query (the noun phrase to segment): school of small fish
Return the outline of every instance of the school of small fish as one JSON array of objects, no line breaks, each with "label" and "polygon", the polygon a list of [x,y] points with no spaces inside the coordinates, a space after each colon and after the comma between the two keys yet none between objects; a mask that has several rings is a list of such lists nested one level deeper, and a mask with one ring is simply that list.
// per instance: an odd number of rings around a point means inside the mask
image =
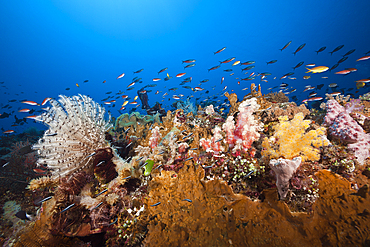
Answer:
[{"label": "school of small fish", "polygon": [[[352,49],[341,55],[340,59],[333,65],[322,64],[318,61],[310,61],[306,65],[304,60],[287,67],[288,71],[273,76],[271,72],[262,72],[257,70],[267,69],[284,62],[280,59],[274,59],[262,61],[245,60],[241,57],[231,56],[220,59],[227,51],[226,46],[213,52],[214,64],[210,64],[204,71],[208,70],[208,78],[195,81],[192,72],[197,65],[199,59],[191,58],[180,61],[185,71],[173,71],[169,66],[158,70],[154,76],[146,75],[143,68],[131,72],[134,77],[130,80],[128,71],[118,71],[116,78],[127,92],[121,91],[115,93],[111,91],[106,92],[107,97],[101,100],[103,104],[117,110],[120,114],[127,110],[134,110],[141,106],[138,99],[153,92],[148,88],[156,88],[152,95],[163,93],[161,102],[169,107],[175,101],[183,101],[195,97],[196,103],[204,102],[213,103],[215,107],[220,107],[224,110],[228,105],[226,99],[222,98],[226,91],[235,92],[247,90],[249,85],[245,85],[240,89],[234,91],[232,84],[240,85],[247,81],[259,79],[262,87],[274,80],[278,79],[285,81],[267,89],[269,91],[282,92],[287,95],[297,93],[292,96],[292,100],[297,101],[297,95],[309,91],[306,99],[300,102],[304,103],[323,100],[318,91],[326,84],[326,94],[346,94],[355,95],[351,91],[357,88],[356,94],[362,88],[367,86],[370,78],[356,78],[353,82],[354,87],[346,89],[340,89],[335,81],[337,76],[347,76],[351,74],[357,74],[357,66],[337,68],[348,62],[349,56],[355,56],[356,49]],[[29,107],[19,107],[16,112],[24,115],[20,118],[14,115],[16,121],[7,129],[1,128],[2,133],[8,135],[17,132],[16,127],[25,123],[29,119],[33,119],[48,108],[37,108],[45,105],[50,101],[51,97],[47,97],[40,103],[27,99],[21,100],[15,99],[9,100],[9,103],[0,105],[4,112],[0,114],[0,119],[7,118],[16,111],[10,111],[13,103],[23,103]],[[370,59],[369,51],[360,55],[358,50],[353,63],[363,63]],[[307,50],[306,42],[297,46],[292,52],[295,57],[303,49]],[[329,53],[333,57],[343,49],[344,45],[335,46]],[[275,48],[285,53],[295,42],[289,41],[281,48]],[[222,71],[229,74],[216,79],[213,70],[220,70],[222,66]],[[300,89],[302,80],[313,81],[316,86],[307,85]],[[137,85],[149,80],[161,84],[147,84],[138,90]],[[319,57],[328,47],[324,46],[314,51]],[[228,84],[221,89],[211,95],[210,90],[216,90],[217,85]],[[75,83],[77,88],[82,88],[84,83],[89,83],[89,80]],[[205,83],[212,84],[212,88],[208,90],[201,85]],[[108,86],[112,80],[107,79],[99,82]],[[304,74],[301,67],[305,67],[310,75]],[[286,79],[294,81],[294,85],[287,84]],[[321,79],[328,79],[326,83],[318,84]],[[184,89],[189,90],[188,94],[179,92]],[[132,95],[131,90],[136,90],[138,95]],[[323,73],[327,76],[316,76]],[[71,90],[70,86],[64,90]],[[121,107],[116,109],[116,104]]]}]

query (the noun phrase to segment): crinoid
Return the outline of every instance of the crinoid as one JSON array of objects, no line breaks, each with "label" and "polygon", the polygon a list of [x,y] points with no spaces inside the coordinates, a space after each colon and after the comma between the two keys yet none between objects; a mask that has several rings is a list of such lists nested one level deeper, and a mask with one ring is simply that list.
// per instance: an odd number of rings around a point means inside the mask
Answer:
[{"label": "crinoid", "polygon": [[92,162],[90,162],[98,149],[108,148],[109,144],[105,140],[105,132],[112,126],[104,119],[105,109],[88,97],[83,95],[69,97],[60,95],[59,102],[52,99],[49,101],[51,105],[46,112],[35,118],[35,120],[43,123],[50,128],[45,132],[44,136],[32,147],[37,150],[40,157],[37,163],[45,165],[51,170],[53,179],[68,176],[85,168],[92,166]]}]

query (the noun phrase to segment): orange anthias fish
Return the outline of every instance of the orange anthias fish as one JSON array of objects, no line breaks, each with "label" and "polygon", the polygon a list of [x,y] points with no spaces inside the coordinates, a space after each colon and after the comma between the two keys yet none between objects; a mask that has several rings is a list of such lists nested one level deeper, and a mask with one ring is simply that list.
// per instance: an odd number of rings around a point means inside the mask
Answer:
[{"label": "orange anthias fish", "polygon": [[167,67],[162,69],[158,72],[158,74],[167,70],[168,68]]},{"label": "orange anthias fish", "polygon": [[35,105],[39,106],[39,104],[33,101],[23,101],[20,103],[23,103],[31,105]]},{"label": "orange anthias fish", "polygon": [[17,112],[26,113],[30,111],[30,109],[29,109],[22,109]]},{"label": "orange anthias fish", "polygon": [[162,80],[159,78],[153,78],[153,80],[154,82]]},{"label": "orange anthias fish", "polygon": [[349,70],[343,70],[341,71],[335,72],[335,74],[345,75],[351,73],[351,71]]},{"label": "orange anthias fish", "polygon": [[205,89],[198,87],[196,87],[192,90],[195,91],[201,91]]},{"label": "orange anthias fish", "polygon": [[6,130],[8,131],[4,131],[3,134],[8,134],[16,132],[13,130]]},{"label": "orange anthias fish", "polygon": [[225,50],[227,48],[225,47],[222,48],[215,52],[213,53],[215,54],[219,53]]},{"label": "orange anthias fish", "polygon": [[358,80],[355,82],[360,82],[361,84],[361,82],[365,83],[370,82],[370,79],[360,79],[362,80]]},{"label": "orange anthias fish", "polygon": [[308,71],[306,73],[312,72],[313,73],[321,73],[326,71],[330,68],[329,67],[323,66],[319,66],[311,68],[306,68]]},{"label": "orange anthias fish", "polygon": [[220,61],[220,63],[227,63],[232,61],[236,58],[234,57],[227,59],[223,61]]},{"label": "orange anthias fish", "polygon": [[119,79],[125,76],[125,73],[123,73],[116,78],[117,79]]},{"label": "orange anthias fish", "polygon": [[182,63],[192,63],[197,61],[194,59],[190,59],[182,61]]},{"label": "orange anthias fish", "polygon": [[360,58],[355,61],[361,61],[366,60],[370,58],[370,56],[364,56]]},{"label": "orange anthias fish", "polygon": [[133,82],[126,87],[129,87],[136,85],[135,84],[135,82]]},{"label": "orange anthias fish", "polygon": [[180,73],[175,76],[178,77],[178,78],[183,76],[187,73]]},{"label": "orange anthias fish", "polygon": [[37,118],[37,115],[30,115],[32,116],[28,116],[25,118],[29,119],[33,119]]},{"label": "orange anthias fish", "polygon": [[52,98],[48,97],[44,99],[41,104],[42,106],[46,104],[49,100],[52,100],[50,99]]},{"label": "orange anthias fish", "polygon": [[47,171],[40,169],[36,168],[32,170],[35,172],[38,173],[44,173]]}]

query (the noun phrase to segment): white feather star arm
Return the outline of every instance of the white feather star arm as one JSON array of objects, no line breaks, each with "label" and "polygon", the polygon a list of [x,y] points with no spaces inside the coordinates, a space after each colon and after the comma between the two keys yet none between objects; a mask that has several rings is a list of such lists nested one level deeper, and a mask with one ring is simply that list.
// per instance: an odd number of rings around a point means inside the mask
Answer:
[{"label": "white feather star arm", "polygon": [[35,118],[35,120],[43,123],[50,128],[43,134],[45,135],[32,148],[37,150],[40,157],[37,164],[45,164],[50,169],[54,178],[67,176],[88,167],[91,163],[92,156],[94,155],[96,150],[107,147],[108,143],[105,140],[105,132],[111,127],[110,123],[110,114],[108,122],[104,119],[105,109],[88,97],[83,95],[68,97],[60,94],[59,102],[55,100],[50,100],[51,107],[46,112]]}]

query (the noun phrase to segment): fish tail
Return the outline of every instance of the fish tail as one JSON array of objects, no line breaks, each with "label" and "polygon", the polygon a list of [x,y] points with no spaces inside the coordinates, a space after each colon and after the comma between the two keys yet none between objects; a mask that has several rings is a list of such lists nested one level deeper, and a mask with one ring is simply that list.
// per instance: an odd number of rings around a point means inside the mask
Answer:
[{"label": "fish tail", "polygon": [[317,51],[315,51],[317,54],[317,56],[319,52]]}]

